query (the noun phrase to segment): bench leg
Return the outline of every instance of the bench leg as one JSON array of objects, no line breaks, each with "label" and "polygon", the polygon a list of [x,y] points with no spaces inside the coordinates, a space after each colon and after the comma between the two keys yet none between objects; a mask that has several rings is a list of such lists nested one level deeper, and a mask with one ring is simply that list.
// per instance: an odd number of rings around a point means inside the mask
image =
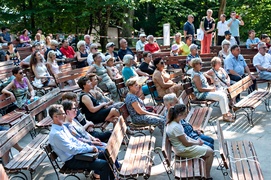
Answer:
[{"label": "bench leg", "polygon": [[[19,172],[16,172],[17,174],[11,177],[10,180],[12,180],[12,179],[17,179],[18,177],[19,179],[27,180],[28,178],[27,177],[26,174],[20,171]],[[22,176],[19,176],[19,174],[23,175],[23,177]],[[32,176],[31,176],[32,177]],[[31,179],[32,179],[32,178]]]},{"label": "bench leg", "polygon": [[269,102],[270,98],[266,98],[268,99],[265,99],[265,107],[267,112],[270,112],[271,110],[269,105],[271,104]]},{"label": "bench leg", "polygon": [[159,157],[167,173],[169,180],[171,180],[170,175],[171,173],[172,175],[172,168],[167,166],[167,162],[164,160],[163,159],[161,153],[163,153],[158,151],[161,150],[159,151],[163,150],[159,147],[156,147],[154,150],[155,153],[158,154]]}]

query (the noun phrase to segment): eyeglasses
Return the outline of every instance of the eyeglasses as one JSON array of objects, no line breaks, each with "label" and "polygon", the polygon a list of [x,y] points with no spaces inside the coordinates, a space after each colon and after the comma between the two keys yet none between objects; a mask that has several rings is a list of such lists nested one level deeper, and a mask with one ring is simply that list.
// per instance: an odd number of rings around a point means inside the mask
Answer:
[{"label": "eyeglasses", "polygon": [[79,109],[75,107],[76,108],[73,108],[71,109],[77,111]]},{"label": "eyeglasses", "polygon": [[98,50],[98,48],[94,48],[92,49]]},{"label": "eyeglasses", "polygon": [[24,73],[22,72],[17,73],[22,75]]},{"label": "eyeglasses", "polygon": [[164,61],[160,61],[159,64],[163,65],[164,63]]},{"label": "eyeglasses", "polygon": [[267,49],[267,47],[260,47],[263,49]]}]

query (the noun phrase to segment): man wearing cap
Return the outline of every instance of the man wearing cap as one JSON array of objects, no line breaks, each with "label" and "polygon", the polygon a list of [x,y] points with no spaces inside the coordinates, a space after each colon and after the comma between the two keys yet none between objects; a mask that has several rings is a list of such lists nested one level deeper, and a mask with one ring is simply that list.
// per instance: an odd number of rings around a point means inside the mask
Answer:
[{"label": "man wearing cap", "polygon": [[225,38],[222,42],[222,45],[224,40],[228,40],[230,43],[230,47],[232,47],[232,46],[237,44],[236,39],[233,37],[232,36],[230,31],[229,30],[225,31],[224,35],[225,33]]},{"label": "man wearing cap", "polygon": [[231,18],[227,21],[228,25],[229,29],[230,27],[230,33],[231,31],[232,35],[235,39],[238,45],[240,44],[239,26],[244,26],[244,22],[239,14],[239,16],[237,16],[235,11],[232,11],[231,14]]},{"label": "man wearing cap", "polygon": [[189,46],[190,52],[191,53],[187,56],[186,60],[186,64],[185,69],[186,74],[191,74],[193,70],[192,66],[191,61],[193,58],[200,58],[199,54],[198,53],[198,46],[196,44],[192,44]]},{"label": "man wearing cap", "polygon": [[136,51],[144,51],[144,47],[146,43],[147,45],[146,39],[146,35],[143,33],[139,35],[139,38],[141,38],[137,41],[136,46]]},{"label": "man wearing cap", "polygon": [[262,42],[261,42],[257,45],[258,51],[258,53],[254,56],[253,60],[253,64],[256,68],[259,73],[260,78],[263,79],[267,80],[271,80],[271,55],[267,53],[266,52],[267,48],[266,43]]},{"label": "man wearing cap", "polygon": [[118,52],[118,55],[121,60],[123,60],[123,57],[127,54],[129,54],[133,56],[134,58],[135,63],[137,60],[137,58],[134,54],[130,48],[128,48],[128,46],[127,41],[123,38],[122,38],[119,43],[120,43],[120,48]]},{"label": "man wearing cap", "polygon": [[188,34],[192,35],[192,42],[194,42],[195,29],[193,23],[194,19],[193,15],[188,15],[187,21],[184,25],[184,36],[185,38]]},{"label": "man wearing cap", "polygon": [[64,56],[58,48],[59,43],[55,40],[51,40],[50,47],[51,48],[48,48],[44,56],[45,60],[47,60],[47,55],[50,50],[53,50],[56,54],[56,60],[58,65],[60,66],[64,64],[65,58]]},{"label": "man wearing cap", "polygon": [[221,20],[217,23],[218,37],[217,45],[221,45],[223,40],[225,39],[225,31],[227,31],[229,29],[228,24],[226,20],[226,16],[225,14],[221,14],[220,19]]},{"label": "man wearing cap", "polygon": [[246,45],[247,49],[256,49],[258,44],[260,41],[260,39],[259,38],[255,38],[255,32],[254,30],[250,30],[248,33],[249,37],[246,42]]}]

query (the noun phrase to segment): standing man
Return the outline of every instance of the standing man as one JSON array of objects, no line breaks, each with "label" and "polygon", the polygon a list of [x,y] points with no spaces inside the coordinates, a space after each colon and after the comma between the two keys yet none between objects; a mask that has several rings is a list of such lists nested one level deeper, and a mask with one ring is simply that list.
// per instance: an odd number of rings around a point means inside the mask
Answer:
[{"label": "standing man", "polygon": [[184,25],[184,38],[186,38],[186,36],[190,34],[191,36],[192,34],[192,42],[194,42],[195,31],[194,24],[193,26],[194,19],[193,15],[188,15],[187,21]]},{"label": "standing man", "polygon": [[220,19],[221,20],[217,23],[218,37],[217,45],[221,45],[222,42],[225,38],[225,33],[224,35],[225,31],[227,31],[229,29],[228,24],[226,20],[226,16],[225,14],[221,14]]},{"label": "standing man", "polygon": [[136,46],[136,51],[142,52],[143,51],[144,51],[145,44],[147,44],[146,37],[145,33],[141,33],[139,36],[140,39],[137,41]]},{"label": "standing man", "polygon": [[240,39],[239,28],[240,24],[242,26],[244,26],[244,22],[239,14],[239,16],[237,16],[235,11],[232,11],[231,14],[231,18],[227,21],[228,25],[229,29],[230,27],[230,32],[231,32],[233,37],[235,38],[238,45],[240,44]]}]

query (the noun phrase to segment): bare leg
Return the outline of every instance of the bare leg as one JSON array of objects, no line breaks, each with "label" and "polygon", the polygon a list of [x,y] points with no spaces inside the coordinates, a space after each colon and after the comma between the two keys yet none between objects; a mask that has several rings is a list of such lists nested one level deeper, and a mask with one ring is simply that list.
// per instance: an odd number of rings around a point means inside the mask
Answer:
[{"label": "bare leg", "polygon": [[206,165],[206,172],[207,178],[211,177],[210,174],[211,169],[214,156],[214,153],[212,149],[210,148],[209,147],[206,153],[203,157],[205,159]]},{"label": "bare leg", "polygon": [[110,110],[110,112],[106,118],[105,121],[110,121],[111,122],[115,120],[116,117],[117,119],[120,115],[119,111],[117,109],[113,108]]}]

